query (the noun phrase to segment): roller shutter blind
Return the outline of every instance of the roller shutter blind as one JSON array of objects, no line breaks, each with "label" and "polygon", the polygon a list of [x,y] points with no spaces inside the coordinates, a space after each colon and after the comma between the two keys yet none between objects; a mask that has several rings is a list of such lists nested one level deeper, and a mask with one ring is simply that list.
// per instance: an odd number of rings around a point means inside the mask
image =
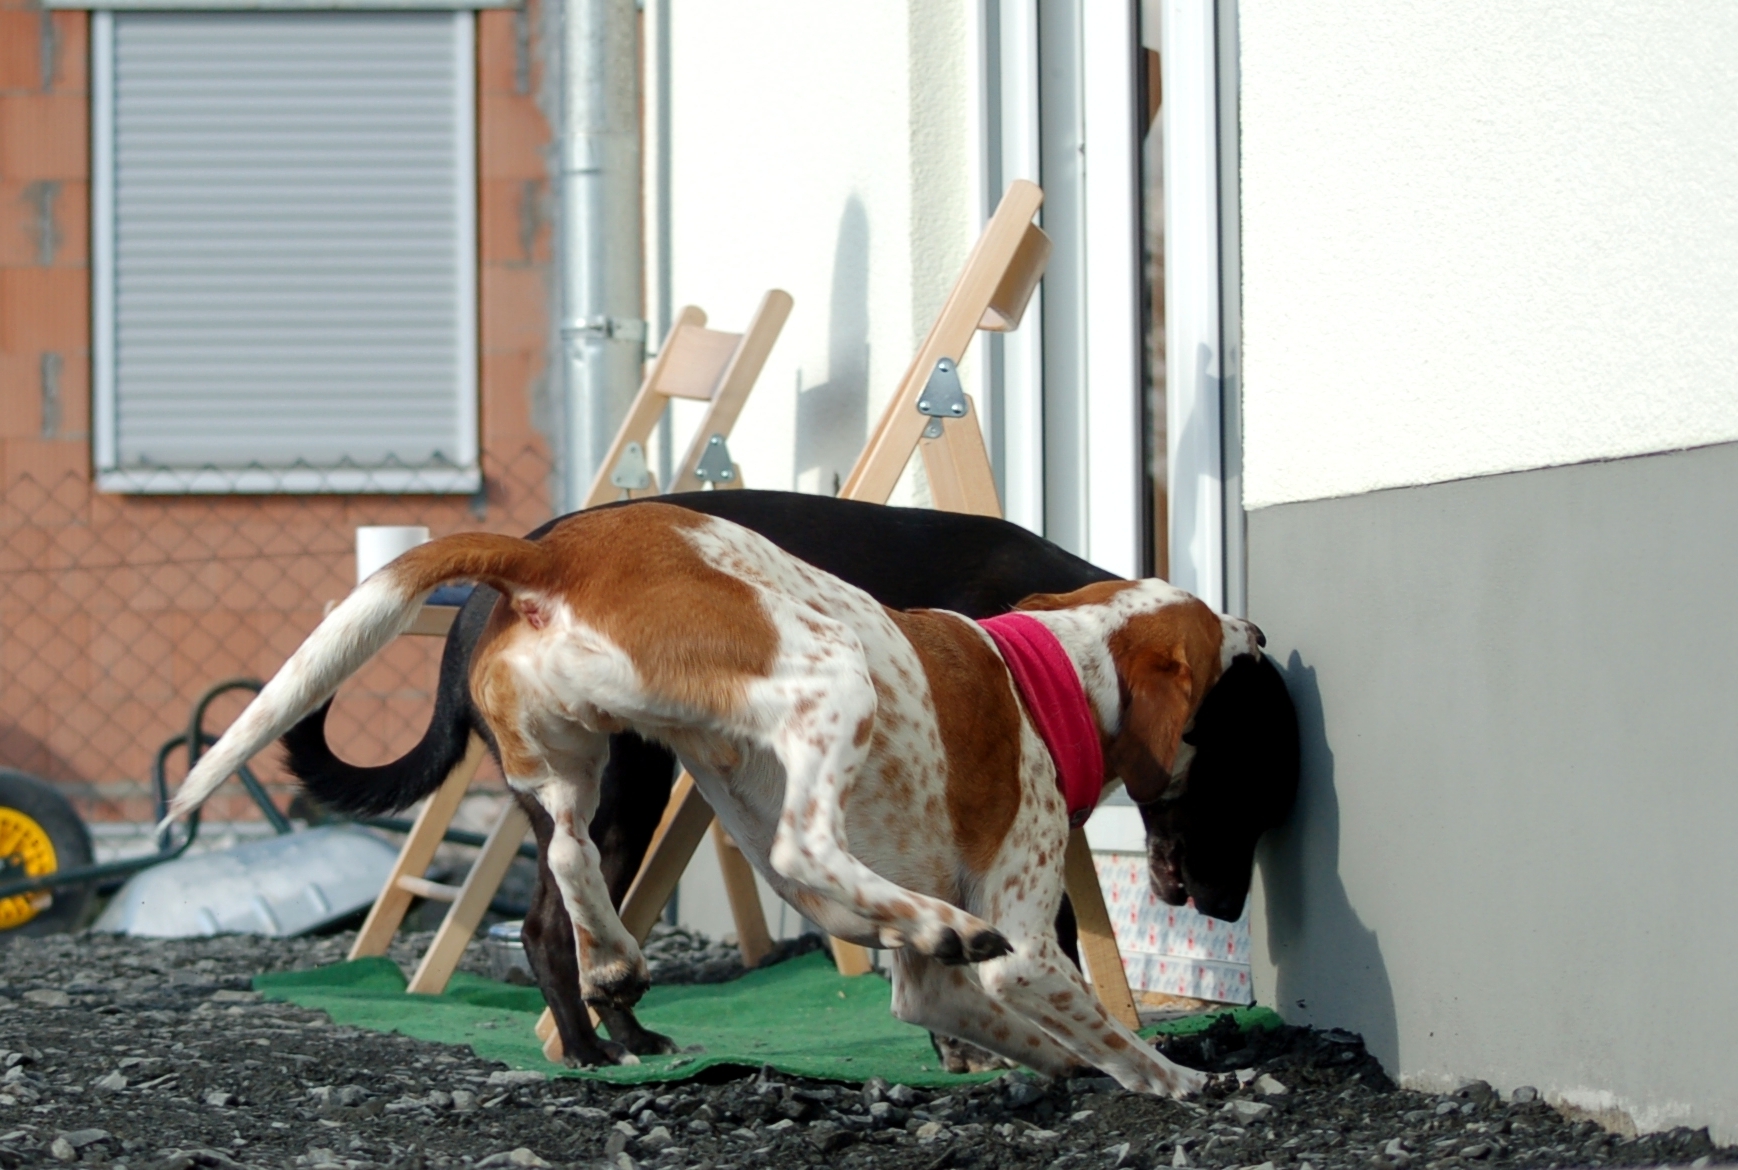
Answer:
[{"label": "roller shutter blind", "polygon": [[101,487],[123,491],[473,491],[477,489],[473,25],[469,12],[99,12],[93,39],[93,196],[97,462]]}]

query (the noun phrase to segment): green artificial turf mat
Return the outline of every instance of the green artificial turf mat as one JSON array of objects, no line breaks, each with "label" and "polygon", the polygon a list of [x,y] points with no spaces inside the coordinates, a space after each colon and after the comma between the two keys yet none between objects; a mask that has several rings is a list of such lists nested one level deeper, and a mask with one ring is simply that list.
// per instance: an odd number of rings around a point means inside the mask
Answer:
[{"label": "green artificial turf mat", "polygon": [[[520,1069],[627,1084],[680,1080],[717,1066],[756,1068],[766,1063],[788,1075],[859,1083],[874,1076],[920,1088],[989,1080],[996,1074],[956,1075],[943,1071],[924,1031],[891,1017],[889,984],[879,976],[840,977],[824,954],[813,953],[721,984],[653,987],[636,1011],[644,1025],[703,1052],[642,1058],[642,1064],[590,1069],[563,1069],[545,1060],[532,1028],[544,1005],[540,992],[457,972],[442,996],[407,995],[404,978],[392,960],[371,958],[316,969],[257,976],[253,986],[268,998],[327,1012],[336,1023],[472,1048],[480,1057]],[[1142,1032],[1181,1034],[1206,1028],[1213,1017],[1193,1017],[1161,1023]],[[1277,1027],[1280,1019],[1267,1009],[1238,1009],[1237,1020],[1241,1027]]]}]

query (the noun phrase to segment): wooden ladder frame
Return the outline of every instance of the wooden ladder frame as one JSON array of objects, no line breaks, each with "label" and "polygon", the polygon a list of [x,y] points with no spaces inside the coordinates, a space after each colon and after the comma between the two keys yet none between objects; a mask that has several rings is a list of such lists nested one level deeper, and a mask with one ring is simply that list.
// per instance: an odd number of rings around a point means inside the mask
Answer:
[{"label": "wooden ladder frame", "polygon": [[[1012,183],[971,253],[948,298],[840,493],[841,497],[885,504],[915,449],[921,451],[934,505],[944,510],[1000,517],[1001,507],[975,408],[966,394],[961,414],[936,419],[918,408],[939,361],[959,362],[978,329],[1001,332],[1016,330],[1048,260],[1051,242],[1033,221],[1044,199],[1037,185],[1021,180]],[[1140,1023],[1083,830],[1070,833],[1065,860],[1065,883],[1076,914],[1081,946],[1097,995],[1111,1013],[1132,1028]],[[669,898],[713,814],[684,773],[621,910],[621,921],[634,932],[643,921],[647,928]],[[872,968],[866,949],[833,938],[832,949],[837,968],[846,975],[866,974]],[[538,1034],[553,1030],[552,1016],[546,1012]]]},{"label": "wooden ladder frame", "polygon": [[[765,294],[748,328],[741,335],[708,329],[704,311],[684,306],[651,365],[583,504],[586,508],[617,499],[652,495],[658,489],[644,452],[650,434],[674,397],[709,403],[692,445],[672,476],[672,490],[698,490],[709,481],[717,490],[741,487],[740,468],[705,458],[715,439],[722,449],[793,307],[791,295],[777,288]],[[510,800],[497,817],[461,886],[433,882],[423,877],[487,751],[482,738],[472,732],[464,756],[418,813],[396,861],[349,954],[350,959],[385,954],[416,896],[450,903],[450,907],[407,987],[409,993],[438,994],[444,990],[531,826],[516,800]],[[714,838],[746,965],[754,965],[772,948],[751,865],[722,830],[715,827]],[[445,636],[459,611],[457,606],[425,606],[407,635]],[[643,943],[668,897],[644,914],[642,896],[630,929]],[[537,1028],[552,1059],[561,1059],[561,1045],[547,1009]],[[677,782],[670,809],[683,803],[675,797],[694,788],[685,772]],[[683,858],[690,857],[712,816],[709,807]],[[654,842],[668,835],[669,809]],[[691,812],[680,828],[685,835],[698,815]]]}]

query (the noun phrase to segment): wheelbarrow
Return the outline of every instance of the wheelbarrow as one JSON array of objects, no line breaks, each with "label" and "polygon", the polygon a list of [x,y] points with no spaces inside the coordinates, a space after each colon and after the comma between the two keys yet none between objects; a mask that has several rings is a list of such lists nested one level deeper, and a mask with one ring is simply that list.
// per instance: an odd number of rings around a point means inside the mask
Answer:
[{"label": "wheelbarrow", "polygon": [[[323,823],[300,830],[276,805],[253,771],[244,764],[235,774],[275,834],[225,850],[188,855],[199,831],[199,813],[158,833],[154,853],[94,864],[89,833],[68,800],[49,784],[12,769],[0,769],[0,933],[42,934],[77,929],[94,894],[119,887],[92,929],[163,938],[242,932],[286,937],[312,932],[349,918],[372,904],[396,858],[398,849],[364,829],[408,832],[410,821],[388,818]],[[260,691],[261,681],[241,677],[214,684],[194,702],[187,730],[165,741],[154,755],[151,772],[155,822],[161,823],[169,805],[168,764],[178,751],[186,756],[188,770],[218,738],[204,727],[208,709],[217,698],[234,690]],[[446,842],[477,847],[485,842],[482,835],[449,828]],[[519,854],[535,859],[535,849],[526,844]],[[497,907],[508,915],[521,907]]]}]

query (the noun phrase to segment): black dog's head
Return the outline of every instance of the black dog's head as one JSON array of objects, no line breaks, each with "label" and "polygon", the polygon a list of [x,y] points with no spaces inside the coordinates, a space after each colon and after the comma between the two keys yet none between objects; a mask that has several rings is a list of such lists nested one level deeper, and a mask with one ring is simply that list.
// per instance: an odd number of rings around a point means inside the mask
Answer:
[{"label": "black dog's head", "polygon": [[1192,897],[1198,910],[1216,919],[1234,920],[1240,917],[1251,883],[1254,851],[1259,836],[1288,817],[1298,786],[1299,749],[1296,713],[1280,673],[1269,658],[1238,657],[1205,697],[1182,741],[1194,749],[1186,774],[1161,797],[1140,805],[1147,834],[1149,864],[1155,894],[1169,905],[1182,905]]}]

